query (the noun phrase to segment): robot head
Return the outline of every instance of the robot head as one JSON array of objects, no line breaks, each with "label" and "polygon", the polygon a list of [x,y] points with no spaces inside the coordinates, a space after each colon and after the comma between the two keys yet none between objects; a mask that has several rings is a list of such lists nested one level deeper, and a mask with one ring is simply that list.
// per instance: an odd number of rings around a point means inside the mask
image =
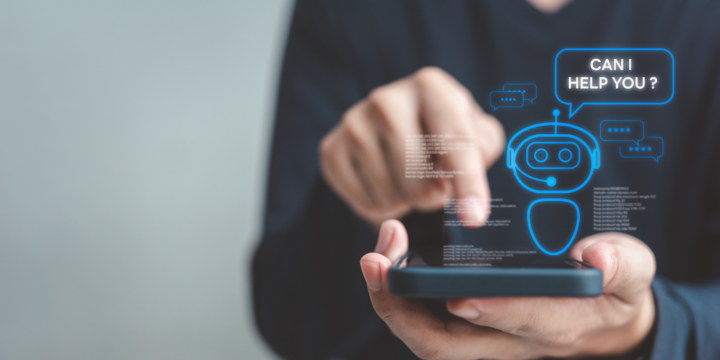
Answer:
[{"label": "robot head", "polygon": [[[590,133],[579,127],[570,124],[554,122],[549,122],[530,126],[520,131],[511,138],[507,146],[507,166],[512,169],[516,178],[521,185],[532,192],[552,194],[575,192],[583,187],[589,182],[594,170],[600,168],[600,154],[598,142]],[[590,145],[584,140],[589,140]]]}]

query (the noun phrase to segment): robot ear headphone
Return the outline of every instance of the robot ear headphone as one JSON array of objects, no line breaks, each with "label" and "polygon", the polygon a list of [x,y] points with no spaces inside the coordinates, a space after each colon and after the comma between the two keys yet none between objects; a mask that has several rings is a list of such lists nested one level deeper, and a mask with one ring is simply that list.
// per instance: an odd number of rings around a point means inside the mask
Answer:
[{"label": "robot ear headphone", "polygon": [[554,133],[558,135],[558,129],[569,130],[569,129],[576,130],[578,134],[585,136],[591,141],[594,146],[595,147],[591,150],[592,154],[593,167],[598,170],[600,166],[600,158],[599,143],[593,135],[583,128],[571,124],[558,122],[558,117],[560,113],[559,109],[554,109],[552,113],[556,121],[536,124],[525,128],[516,133],[508,142],[507,147],[507,167],[512,169],[515,165],[514,160],[515,151],[512,145],[520,135],[533,129],[544,127],[550,127],[554,128]]},{"label": "robot ear headphone", "polygon": [[512,169],[518,183],[531,192],[551,194],[572,193],[581,189],[590,181],[594,171],[600,167],[600,153],[598,141],[586,130],[571,124],[556,122],[547,122],[529,126],[516,133],[508,143],[506,158],[508,168]]},{"label": "robot ear headphone", "polygon": [[[511,169],[515,168],[516,164],[515,163],[515,150],[511,147],[508,146],[506,154],[506,166]],[[600,152],[598,148],[594,148],[592,151],[591,161],[592,159],[592,165],[594,169],[599,169],[601,162]],[[572,152],[568,152],[570,158],[573,158]],[[562,149],[561,152],[565,152],[566,149]],[[565,161],[569,161],[569,159]]]}]

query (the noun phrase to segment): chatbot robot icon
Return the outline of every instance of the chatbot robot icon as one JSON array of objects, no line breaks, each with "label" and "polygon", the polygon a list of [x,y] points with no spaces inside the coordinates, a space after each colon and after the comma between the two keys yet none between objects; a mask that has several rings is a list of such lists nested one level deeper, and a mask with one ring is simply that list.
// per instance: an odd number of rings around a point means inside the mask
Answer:
[{"label": "chatbot robot icon", "polygon": [[[519,131],[509,140],[506,151],[507,167],[511,169],[516,179],[521,186],[533,193],[540,194],[566,194],[573,193],[583,188],[590,180],[594,172],[599,169],[601,162],[599,144],[595,137],[585,129],[575,125],[558,122],[559,110],[554,110],[555,122],[545,122],[529,126]],[[566,251],[574,241],[580,222],[580,211],[578,205],[572,200],[561,198],[542,198],[535,201],[529,205],[527,212],[528,227],[531,236],[540,250],[549,255],[558,255]],[[547,203],[570,204],[576,211],[575,229],[567,243],[561,250],[552,252],[543,247],[533,230],[532,209],[537,203]]]}]

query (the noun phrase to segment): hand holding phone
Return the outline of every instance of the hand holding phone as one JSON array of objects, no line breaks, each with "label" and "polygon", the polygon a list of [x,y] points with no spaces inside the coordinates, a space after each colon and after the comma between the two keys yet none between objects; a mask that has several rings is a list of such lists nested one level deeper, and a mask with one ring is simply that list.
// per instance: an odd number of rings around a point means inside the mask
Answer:
[{"label": "hand holding phone", "polygon": [[394,295],[389,292],[388,274],[393,262],[399,260],[408,249],[408,237],[404,226],[394,219],[382,223],[376,253],[365,254],[360,263],[375,311],[384,320],[395,335],[399,338],[420,358],[525,358],[618,355],[633,349],[647,337],[654,323],[655,309],[650,285],[655,271],[655,260],[651,250],[639,240],[625,234],[613,233],[597,234],[579,241],[571,251],[571,256],[587,263],[603,271],[603,292],[601,296],[590,298],[552,298],[544,297],[451,299],[447,301],[447,310],[455,316],[439,318],[418,300]]}]

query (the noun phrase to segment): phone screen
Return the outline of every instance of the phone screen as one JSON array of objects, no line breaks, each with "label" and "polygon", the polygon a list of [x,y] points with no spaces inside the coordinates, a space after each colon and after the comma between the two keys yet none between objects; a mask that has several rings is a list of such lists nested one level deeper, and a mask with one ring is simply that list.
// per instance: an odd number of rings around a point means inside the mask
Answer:
[{"label": "phone screen", "polygon": [[432,247],[414,250],[409,255],[406,263],[408,267],[447,267],[460,268],[464,267],[473,268],[555,268],[568,269],[573,268],[577,269],[588,268],[583,263],[564,257],[550,257],[539,255],[534,252],[511,250],[483,250],[471,246],[467,247],[447,246],[440,247]]}]

